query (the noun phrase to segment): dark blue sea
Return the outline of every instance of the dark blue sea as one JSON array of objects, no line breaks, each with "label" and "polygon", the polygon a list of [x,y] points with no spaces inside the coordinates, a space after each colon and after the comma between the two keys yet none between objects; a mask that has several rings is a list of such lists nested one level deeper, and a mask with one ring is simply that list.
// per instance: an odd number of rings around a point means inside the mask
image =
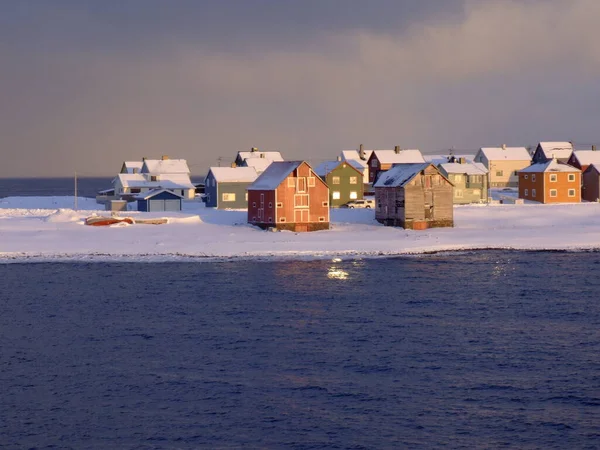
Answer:
[{"label": "dark blue sea", "polygon": [[489,448],[596,449],[600,445],[600,253],[482,252],[368,260],[189,263],[44,263],[0,264],[0,448],[184,449],[201,448],[338,449]]}]

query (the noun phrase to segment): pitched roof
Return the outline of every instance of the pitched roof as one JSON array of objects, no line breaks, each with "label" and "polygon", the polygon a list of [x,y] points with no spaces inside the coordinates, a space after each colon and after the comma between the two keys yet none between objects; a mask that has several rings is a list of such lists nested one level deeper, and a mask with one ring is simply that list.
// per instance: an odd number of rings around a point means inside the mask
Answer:
[{"label": "pitched roof", "polygon": [[261,174],[258,177],[248,188],[248,190],[272,190],[277,188],[287,177],[290,174],[304,162],[302,161],[275,161]]},{"label": "pitched roof", "polygon": [[138,173],[141,169],[144,162],[138,161],[126,161],[122,164],[125,169],[127,171],[123,173],[134,173],[134,169],[137,169]]},{"label": "pitched roof", "polygon": [[143,161],[142,171],[143,173],[158,174],[189,174],[190,172],[186,159],[165,159],[155,160],[147,159]]},{"label": "pitched roof", "polygon": [[128,174],[122,173],[117,176],[123,187],[138,188],[157,188],[159,187],[169,189],[191,189],[196,187],[191,182],[189,176],[180,174],[169,175],[168,179],[163,179],[155,181],[150,181],[142,174],[137,173],[135,174]]},{"label": "pitched roof", "polygon": [[555,159],[553,159],[546,162],[533,164],[526,168],[521,170],[520,172],[532,172],[536,173],[545,172],[580,172],[582,171],[567,164],[561,163]]},{"label": "pitched roof", "polygon": [[408,149],[406,150],[402,150],[398,153],[395,152],[395,150],[374,150],[373,152],[381,164],[400,164],[417,163],[421,163],[425,162],[425,161],[420,151],[415,149]]},{"label": "pitched roof", "polygon": [[183,196],[172,191],[167,189],[161,188],[156,188],[146,192],[140,193],[134,196],[135,199],[141,200],[145,200],[155,196],[163,192],[167,192],[171,194],[180,198],[183,198]]},{"label": "pitched roof", "polygon": [[550,159],[555,158],[569,158],[573,150],[573,146],[571,142],[540,142],[539,146],[546,158]]},{"label": "pitched roof", "polygon": [[489,161],[494,160],[501,160],[524,161],[530,161],[531,157],[528,151],[525,147],[483,147],[479,150]]},{"label": "pitched roof", "polygon": [[475,155],[471,154],[457,154],[437,155],[425,154],[422,155],[425,162],[430,162],[436,164],[448,163],[450,158],[454,157],[455,159],[464,158],[468,162],[473,162]]},{"label": "pitched roof", "polygon": [[241,160],[245,160],[251,158],[257,158],[266,159],[272,161],[282,161],[284,160],[280,152],[274,151],[260,152],[262,151],[238,151],[238,156]]},{"label": "pitched roof", "polygon": [[374,187],[400,187],[405,185],[413,179],[416,175],[429,166],[433,164],[425,162],[423,163],[414,163],[400,164],[396,165],[384,172],[382,172],[380,176],[373,186]]},{"label": "pitched roof", "polygon": [[254,167],[210,167],[209,171],[217,182],[251,182],[255,181],[258,175]]},{"label": "pitched roof", "polygon": [[246,158],[244,161],[245,166],[248,167],[252,167],[257,171],[255,172],[260,173],[264,171],[273,161],[269,159],[259,158]]},{"label": "pitched roof", "polygon": [[314,170],[315,173],[321,177],[324,177],[343,163],[345,163],[351,166],[357,170],[362,175],[364,168],[358,161],[352,160],[339,161],[335,160],[336,161],[326,161],[318,165]]},{"label": "pitched roof", "polygon": [[363,150],[365,156],[364,160],[360,158],[360,154],[358,150],[343,150],[341,153],[342,160],[346,160],[348,161],[353,160],[355,161],[364,167],[366,167],[369,158],[374,150]]},{"label": "pitched roof", "polygon": [[488,173],[487,168],[481,163],[466,162],[468,163],[448,163],[440,164],[440,167],[448,174],[456,174],[479,175],[484,175]]},{"label": "pitched roof", "polygon": [[600,164],[600,151],[594,150],[575,150],[572,155],[576,158],[580,165]]}]

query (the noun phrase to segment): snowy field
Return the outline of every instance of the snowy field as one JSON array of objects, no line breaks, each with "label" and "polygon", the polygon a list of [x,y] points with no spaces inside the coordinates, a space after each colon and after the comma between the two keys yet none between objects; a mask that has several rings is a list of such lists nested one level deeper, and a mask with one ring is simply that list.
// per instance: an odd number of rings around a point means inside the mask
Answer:
[{"label": "snowy field", "polygon": [[[586,203],[571,205],[510,204],[502,205],[472,205],[455,207],[455,227],[417,231],[383,226],[374,221],[374,210],[338,209],[331,212],[331,230],[305,233],[263,231],[246,223],[246,212],[241,210],[215,210],[197,202],[186,202],[182,213],[169,213],[169,223],[164,225],[142,224],[106,227],[91,227],[83,224],[84,219],[93,214],[108,215],[94,199],[78,198],[78,211],[73,210],[74,197],[10,197],[0,199],[0,262],[55,260],[121,260],[144,261],[195,260],[236,258],[288,258],[301,259],[357,257],[372,257],[472,249],[569,250],[600,249],[600,203]],[[147,213],[129,212],[121,214],[136,217],[164,217],[164,213]]]}]

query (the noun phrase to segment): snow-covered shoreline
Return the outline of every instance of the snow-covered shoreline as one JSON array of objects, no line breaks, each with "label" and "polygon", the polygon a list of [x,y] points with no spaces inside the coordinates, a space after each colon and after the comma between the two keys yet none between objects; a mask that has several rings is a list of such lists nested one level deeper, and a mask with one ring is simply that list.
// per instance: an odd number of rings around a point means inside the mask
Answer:
[{"label": "snow-covered shoreline", "polygon": [[[373,210],[332,210],[331,230],[308,233],[268,232],[246,224],[246,211],[214,210],[196,202],[186,202],[183,213],[169,213],[169,225],[136,225],[120,227],[91,227],[83,225],[84,218],[94,213],[107,215],[93,199],[78,198],[78,211],[73,211],[73,197],[12,197],[0,199],[0,263],[83,261],[157,262],[179,261],[200,262],[246,259],[257,260],[296,260],[373,258],[418,255],[446,252],[488,250],[553,251],[591,251],[600,249],[600,204],[592,203],[549,205],[532,204],[518,205],[472,205],[455,207],[455,227],[415,231],[383,226],[376,222]],[[156,214],[131,212],[132,216],[156,217]]]}]

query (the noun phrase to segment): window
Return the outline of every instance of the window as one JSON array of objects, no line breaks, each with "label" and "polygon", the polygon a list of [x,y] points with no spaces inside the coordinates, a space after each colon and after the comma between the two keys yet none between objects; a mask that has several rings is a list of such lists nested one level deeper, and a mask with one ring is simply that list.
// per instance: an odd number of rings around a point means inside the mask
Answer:
[{"label": "window", "polygon": [[256,202],[253,202],[252,205],[254,207],[256,207]]},{"label": "window", "polygon": [[463,198],[463,191],[460,189],[455,189],[455,197],[458,198]]},{"label": "window", "polygon": [[570,182],[574,182],[576,178],[575,175],[576,174],[569,174],[568,177],[568,181]]},{"label": "window", "polygon": [[272,205],[272,202],[269,202],[268,207],[270,208],[274,207]]},{"label": "window", "polygon": [[550,174],[549,179],[550,182],[556,182],[557,180],[557,174]]},{"label": "window", "polygon": [[518,172],[516,169],[513,173],[514,176],[518,176]]},{"label": "window", "polygon": [[557,190],[555,189],[551,189],[549,193],[550,197],[557,197]]},{"label": "window", "polygon": [[306,179],[305,177],[298,177],[297,180],[297,191],[300,192],[306,192],[306,188],[307,184]]},{"label": "window", "polygon": [[496,176],[499,177],[503,176],[503,172],[501,169],[500,171],[496,171]]},{"label": "window", "polygon": [[247,202],[248,198],[248,194],[246,191],[245,195],[245,199]]},{"label": "window", "polygon": [[378,167],[378,164],[376,159],[373,159],[371,162],[371,167],[375,168]]},{"label": "window", "polygon": [[350,177],[349,180],[350,184],[357,184],[357,177]]},{"label": "window", "polygon": [[524,179],[528,180],[526,179],[528,179],[528,175],[526,174],[524,175]]},{"label": "window", "polygon": [[295,178],[290,176],[289,178],[288,176],[288,181],[287,186],[290,187],[294,187],[296,186],[296,182]]},{"label": "window", "polygon": [[531,195],[532,197],[536,197],[536,189],[532,189]]},{"label": "window", "polygon": [[568,189],[568,196],[571,197],[575,197],[576,193],[575,189]]},{"label": "window", "polygon": [[325,222],[325,217],[319,217],[319,222]]},{"label": "window", "polygon": [[528,196],[529,194],[528,189],[524,189],[524,196]]},{"label": "window", "polygon": [[252,217],[252,221],[255,222],[256,222],[256,217]]},{"label": "window", "polygon": [[283,203],[281,202],[277,202],[276,205],[277,208],[283,208]]},{"label": "window", "polygon": [[339,176],[336,176],[332,177],[332,184],[340,184],[340,178]]},{"label": "window", "polygon": [[340,199],[340,193],[339,191],[335,191],[333,192],[332,193],[332,199],[336,200]]},{"label": "window", "polygon": [[534,174],[532,174],[531,181],[534,182],[536,181],[536,175]]},{"label": "window", "polygon": [[458,183],[462,183],[463,179],[463,176],[459,174],[455,174],[454,177],[454,182]]},{"label": "window", "polygon": [[151,181],[158,181],[158,176],[153,175],[149,178],[151,178]]},{"label": "window", "polygon": [[140,193],[141,191],[141,189],[139,188],[131,188],[131,193]]},{"label": "window", "polygon": [[272,217],[269,217],[268,219],[268,223],[272,223],[273,222]]},{"label": "window", "polygon": [[322,202],[322,207],[328,207],[329,205],[327,201],[323,201],[325,202]]},{"label": "window", "polygon": [[280,222],[286,222],[286,218],[284,217],[280,217]]},{"label": "window", "polygon": [[357,199],[357,192],[353,191],[351,192],[350,193],[350,199]]},{"label": "window", "polygon": [[297,208],[308,208],[309,206],[309,198],[308,194],[298,194],[294,195],[294,207]]},{"label": "window", "polygon": [[222,196],[222,201],[225,202],[232,202],[236,200],[236,194],[234,193],[223,193]]},{"label": "window", "polygon": [[315,187],[316,180],[314,176],[310,176],[309,178],[308,176],[308,187]]}]

